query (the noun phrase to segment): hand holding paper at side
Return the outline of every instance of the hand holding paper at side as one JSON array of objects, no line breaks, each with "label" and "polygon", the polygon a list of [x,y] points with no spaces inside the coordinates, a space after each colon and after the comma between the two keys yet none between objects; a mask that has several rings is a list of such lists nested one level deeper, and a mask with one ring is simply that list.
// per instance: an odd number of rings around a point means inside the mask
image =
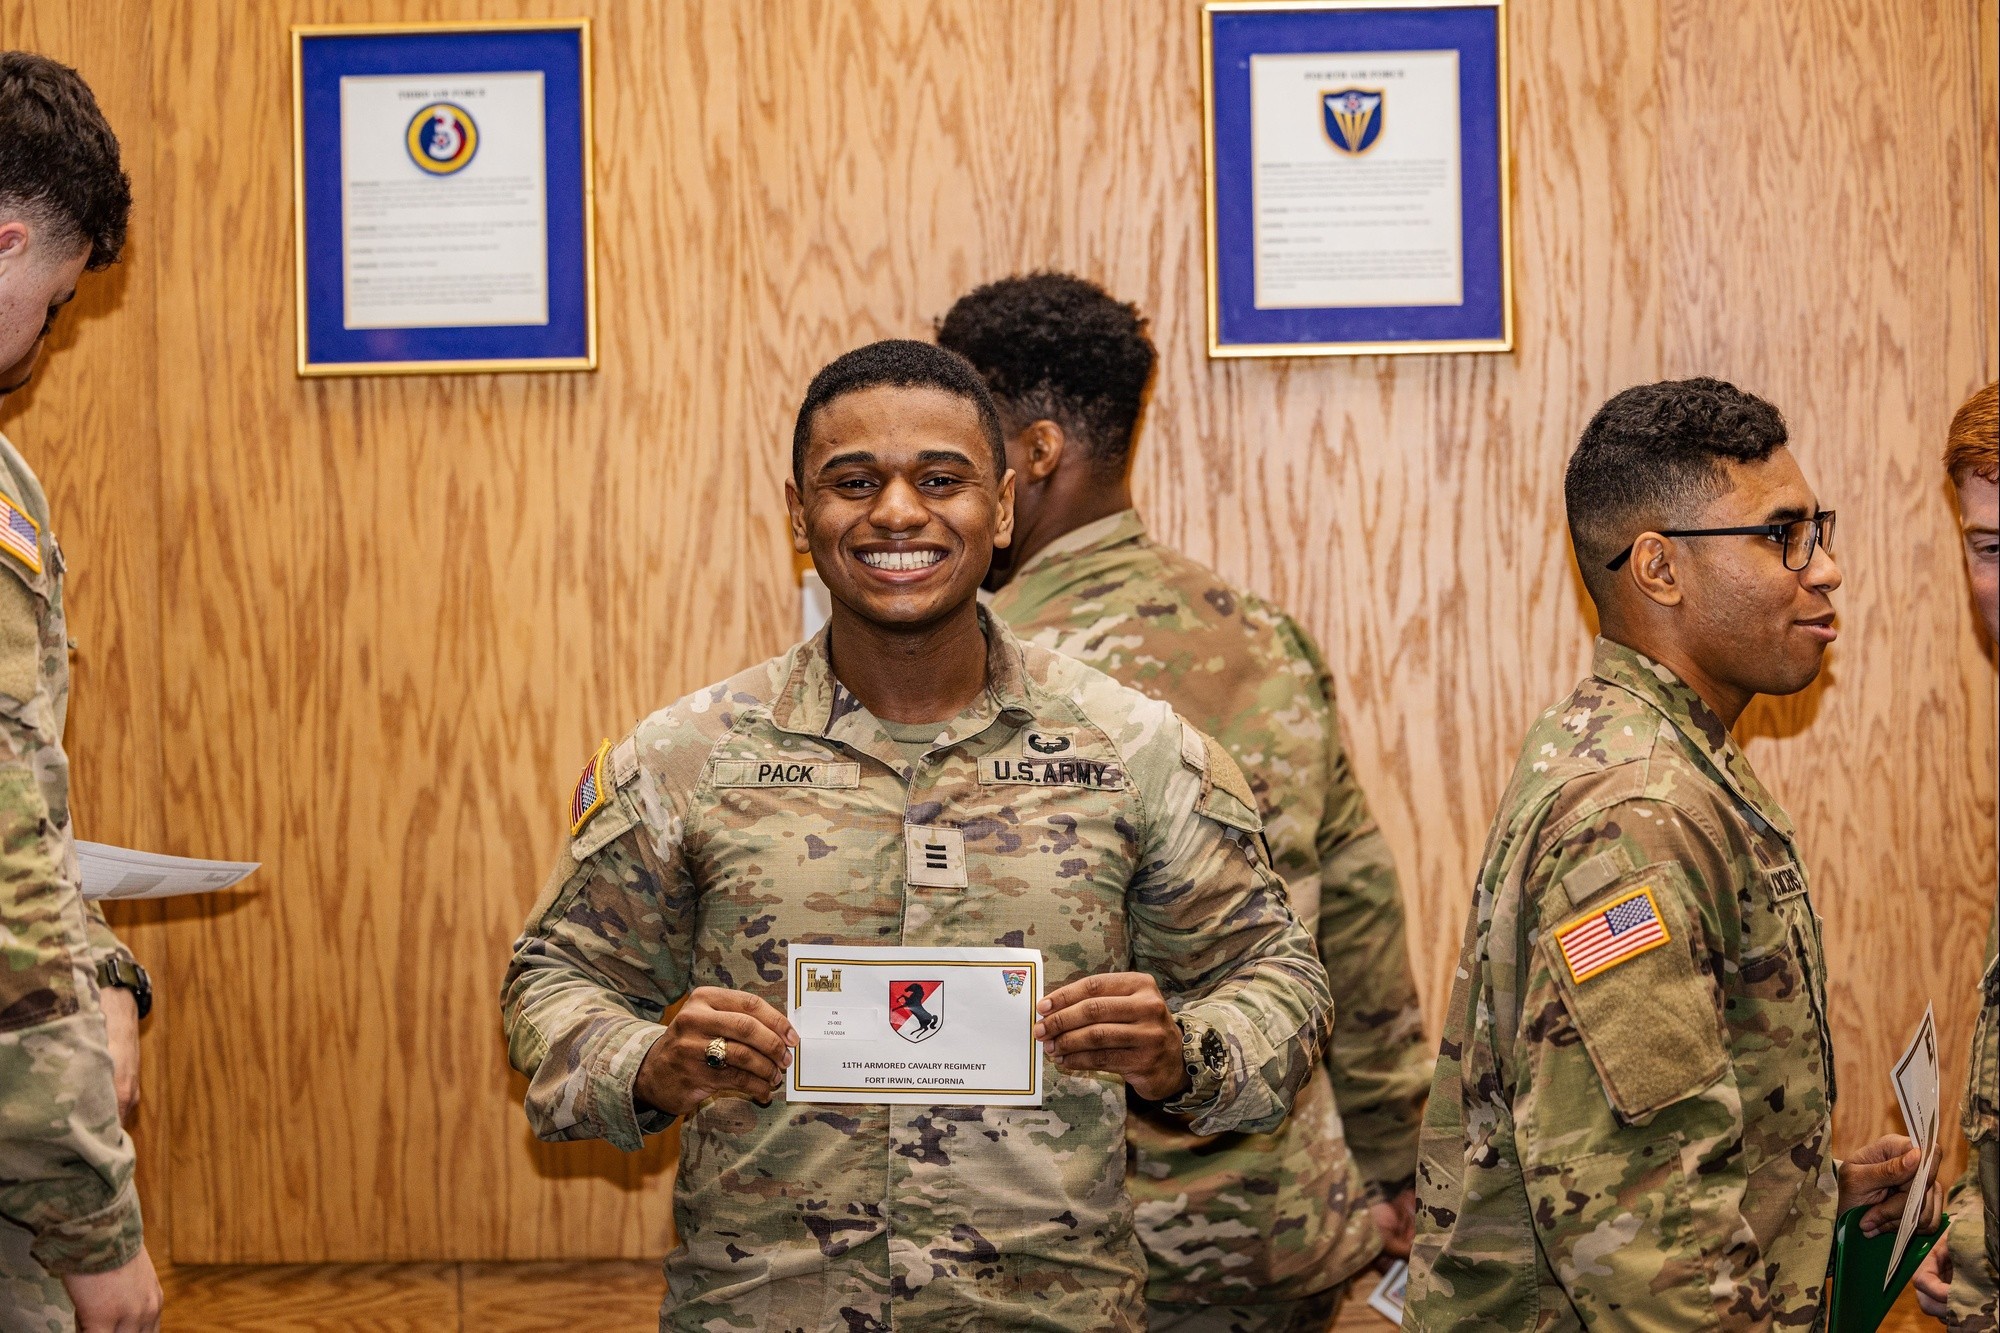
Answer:
[{"label": "hand holding paper at side", "polygon": [[857,948],[791,944],[788,948],[787,1015],[800,1037],[799,1051],[787,1075],[787,1101],[882,1104],[1040,1106],[1043,1062],[1033,1032],[1043,975],[1040,950],[1001,948]]},{"label": "hand holding paper at side", "polygon": [[241,863],[177,857],[79,840],[76,844],[84,898],[95,900],[153,899],[221,890],[234,886],[260,867],[260,863]]}]

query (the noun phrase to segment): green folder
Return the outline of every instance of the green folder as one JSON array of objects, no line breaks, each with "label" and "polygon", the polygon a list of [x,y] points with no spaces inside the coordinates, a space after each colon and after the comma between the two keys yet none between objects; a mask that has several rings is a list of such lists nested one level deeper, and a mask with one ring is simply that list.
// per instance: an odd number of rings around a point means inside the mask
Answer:
[{"label": "green folder", "polygon": [[1868,1209],[1859,1206],[1842,1215],[1837,1222],[1831,1265],[1833,1278],[1827,1327],[1829,1333],[1875,1333],[1920,1264],[1950,1225],[1947,1217],[1934,1231],[1914,1233],[1891,1281],[1884,1285],[1889,1258],[1895,1247],[1896,1229],[1892,1227],[1871,1238],[1862,1234],[1860,1222]]}]

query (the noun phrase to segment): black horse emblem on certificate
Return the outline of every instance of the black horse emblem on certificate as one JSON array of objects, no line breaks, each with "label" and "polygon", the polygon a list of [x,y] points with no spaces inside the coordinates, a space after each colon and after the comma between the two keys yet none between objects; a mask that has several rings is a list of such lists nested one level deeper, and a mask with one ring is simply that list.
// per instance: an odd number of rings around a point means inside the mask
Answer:
[{"label": "black horse emblem on certificate", "polygon": [[938,980],[898,980],[890,982],[890,1022],[897,1035],[910,1042],[923,1042],[940,1030],[942,1021],[942,982]]}]

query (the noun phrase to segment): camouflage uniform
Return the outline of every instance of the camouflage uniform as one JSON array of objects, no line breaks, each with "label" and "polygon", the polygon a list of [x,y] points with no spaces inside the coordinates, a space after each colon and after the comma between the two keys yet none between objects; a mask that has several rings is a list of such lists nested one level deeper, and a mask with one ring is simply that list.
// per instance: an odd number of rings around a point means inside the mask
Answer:
[{"label": "camouflage uniform", "polygon": [[1330,675],[1309,636],[1284,613],[1148,537],[1138,513],[1128,510],[1076,529],[1030,558],[989,604],[1024,639],[1077,658],[1166,702],[1221,743],[1239,763],[1259,801],[1274,867],[1288,885],[1294,909],[1316,938],[1337,1004],[1333,1038],[1285,1124],[1270,1133],[1196,1136],[1181,1122],[1142,1108],[1127,1125],[1135,1166],[1129,1183],[1149,1261],[1148,1295],[1158,1326],[1175,1306],[1215,1306],[1226,1327],[1326,1326],[1327,1302],[1303,1299],[1336,1286],[1380,1252],[1366,1203],[1399,1191],[1414,1175],[1420,1110],[1431,1076],[1395,869],[1342,747]]},{"label": "camouflage uniform", "polygon": [[[544,1139],[604,1138],[629,1151],[670,1117],[634,1108],[633,1081],[667,1006],[699,984],[745,990],[783,1007],[786,943],[1040,948],[1050,988],[1134,966],[1153,975],[1194,1034],[1224,1048],[1175,1107],[1209,1131],[1276,1125],[1313,1067],[1331,1015],[1324,974],[1262,855],[1254,800],[1227,754],[1162,706],[1069,659],[1021,644],[986,616],[988,686],[915,765],[831,673],[826,634],[651,716],[608,754],[612,802],[580,825],[517,945],[502,996],[512,1062],[530,1077],[527,1113]],[[739,1097],[710,1098],[684,1125],[675,1212],[682,1243],[668,1259],[663,1329],[1139,1329],[1144,1263],[1124,1185],[1126,1097],[1120,1078],[1048,1070],[1042,1108],[759,1105]],[[919,863],[906,879],[906,829],[963,843],[963,874],[953,887]]]},{"label": "camouflage uniform", "polygon": [[1838,1197],[1829,1134],[1834,1088],[1820,932],[1790,823],[1714,713],[1674,674],[1629,648],[1600,639],[1591,677],[1532,727],[1487,845],[1454,988],[1419,1155],[1417,1236],[1404,1327],[1423,1330],[1806,1328],[1818,1317]]},{"label": "camouflage uniform", "polygon": [[1996,1202],[2000,1202],[2000,961],[1996,961],[1996,935],[2000,935],[2000,918],[1988,936],[1987,967],[1981,983],[1981,1008],[1971,1050],[1960,1124],[1973,1152],[1965,1174],[1954,1188],[1949,1209],[1953,1223],[1946,1237],[1953,1273],[1946,1326],[1972,1333],[1993,1333],[2000,1328],[2000,1314],[1996,1314],[1996,1275],[2000,1275],[2000,1221],[1996,1220]]},{"label": "camouflage uniform", "polygon": [[48,528],[47,501],[33,472],[5,438],[0,436],[0,493],[37,531],[15,524],[16,538],[40,555],[34,563],[0,542],[0,767],[0,1333],[59,1331],[73,1327],[73,1312],[56,1273],[96,1272],[123,1266],[142,1244],[140,1210],[132,1182],[133,1149],[118,1120],[113,1071],[95,977],[98,960],[123,950],[95,907],[82,900],[70,817],[68,763],[61,741],[69,696],[68,645],[62,602],[63,556]]}]

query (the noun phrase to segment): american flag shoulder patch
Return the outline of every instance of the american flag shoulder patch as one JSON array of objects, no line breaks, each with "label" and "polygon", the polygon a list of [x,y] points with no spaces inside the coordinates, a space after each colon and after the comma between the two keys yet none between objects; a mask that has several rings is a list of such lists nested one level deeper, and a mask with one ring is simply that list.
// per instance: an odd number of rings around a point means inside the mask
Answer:
[{"label": "american flag shoulder patch", "polygon": [[583,770],[574,789],[570,811],[572,837],[577,836],[585,826],[609,801],[611,784],[607,765],[612,743],[607,739],[603,741]]},{"label": "american flag shoulder patch", "polygon": [[0,492],[0,548],[20,561],[36,574],[40,574],[43,568],[40,546],[40,526],[5,494]]},{"label": "american flag shoulder patch", "polygon": [[1556,941],[1574,982],[1579,983],[1668,942],[1670,938],[1651,887],[1643,886],[1557,929]]}]

